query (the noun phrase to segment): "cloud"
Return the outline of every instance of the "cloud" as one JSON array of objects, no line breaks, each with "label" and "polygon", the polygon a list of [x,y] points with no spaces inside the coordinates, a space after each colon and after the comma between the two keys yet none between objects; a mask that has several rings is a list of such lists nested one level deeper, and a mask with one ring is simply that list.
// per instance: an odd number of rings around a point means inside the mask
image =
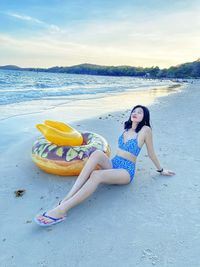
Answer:
[{"label": "cloud", "polygon": [[16,18],[16,19],[28,22],[37,24],[47,29],[51,32],[53,33],[56,32],[62,32],[62,30],[57,25],[51,24],[46,23],[46,22],[33,17],[26,15],[17,14],[17,13],[8,12],[5,14],[11,17]]},{"label": "cloud", "polygon": [[8,13],[6,14],[12,17],[16,18],[20,20],[23,20],[32,22],[40,24],[43,24],[44,22],[35,18],[25,15],[22,15],[14,13]]},{"label": "cloud", "polygon": [[105,65],[119,65],[150,66],[157,65],[161,67],[166,67],[197,59],[199,56],[199,48],[200,38],[199,29],[200,25],[199,16],[199,7],[194,10],[175,10],[169,13],[165,13],[158,11],[147,15],[143,13],[137,13],[137,18],[128,14],[120,18],[119,14],[118,21],[114,15],[112,19],[91,19],[74,21],[70,23],[70,27],[65,26],[65,20],[62,24],[62,29],[56,25],[48,23],[37,18],[15,13],[9,13],[10,16],[28,23],[34,23],[42,27],[42,31],[37,29],[28,36],[24,37],[14,36],[8,34],[4,35],[0,34],[0,49],[3,57],[6,51],[7,51],[17,56],[12,59],[18,58],[16,63],[20,65],[37,66],[70,65],[88,62]]},{"label": "cloud", "polygon": [[196,58],[194,55],[193,50],[188,50],[188,42],[177,51],[176,47],[169,51],[166,46],[161,49],[148,47],[148,44],[144,44],[137,48],[131,47],[125,48],[121,46],[116,47],[111,43],[107,45],[102,44],[98,45],[94,44],[84,44],[51,38],[51,36],[35,37],[31,39],[23,38],[14,38],[10,36],[0,34],[0,48],[1,60],[0,65],[7,64],[17,64],[21,66],[38,66],[42,67],[58,65],[63,66],[85,63],[94,63],[104,65],[121,65],[144,66],[153,66],[157,65],[163,67],[174,65],[190,60],[195,60]]}]

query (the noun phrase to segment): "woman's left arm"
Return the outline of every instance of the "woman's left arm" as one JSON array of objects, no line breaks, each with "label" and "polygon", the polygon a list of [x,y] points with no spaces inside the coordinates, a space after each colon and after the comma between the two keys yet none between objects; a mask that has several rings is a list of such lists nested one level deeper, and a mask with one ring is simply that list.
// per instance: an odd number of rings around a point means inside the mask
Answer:
[{"label": "woman's left arm", "polygon": [[157,170],[161,170],[160,173],[160,174],[170,176],[176,174],[173,171],[169,170],[163,169],[160,164],[154,150],[153,141],[152,131],[150,127],[147,127],[145,133],[145,137],[144,141],[146,145],[149,158],[151,159],[155,166],[156,166]]}]

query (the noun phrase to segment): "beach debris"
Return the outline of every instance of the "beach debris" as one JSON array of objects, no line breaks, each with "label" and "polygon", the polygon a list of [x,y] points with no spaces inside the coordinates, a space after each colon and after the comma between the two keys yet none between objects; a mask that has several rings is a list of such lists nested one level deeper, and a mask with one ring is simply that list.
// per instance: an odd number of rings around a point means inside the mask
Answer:
[{"label": "beach debris", "polygon": [[26,223],[32,223],[32,220],[27,220]]},{"label": "beach debris", "polygon": [[157,262],[159,262],[158,256],[153,253],[151,249],[148,248],[148,249],[143,250],[142,253],[141,259],[148,259],[150,260],[152,265],[156,265]]},{"label": "beach debris", "polygon": [[16,197],[19,197],[23,196],[26,190],[24,189],[20,189],[15,191],[14,192]]}]

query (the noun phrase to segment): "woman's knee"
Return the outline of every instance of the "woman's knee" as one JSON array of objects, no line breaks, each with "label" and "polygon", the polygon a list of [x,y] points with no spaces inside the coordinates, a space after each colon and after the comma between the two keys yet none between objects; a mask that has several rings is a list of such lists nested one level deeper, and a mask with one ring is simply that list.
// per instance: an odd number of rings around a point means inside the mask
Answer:
[{"label": "woman's knee", "polygon": [[111,161],[110,161],[108,156],[101,150],[95,150],[91,155],[92,158],[96,160],[96,161],[103,169],[107,169],[112,168],[112,166]]},{"label": "woman's knee", "polygon": [[101,175],[101,170],[96,170],[92,171],[92,172],[90,176],[90,180],[94,182],[99,183],[101,182],[101,178],[102,174]]},{"label": "woman's knee", "polygon": [[95,150],[91,155],[91,157],[100,159],[103,155],[105,153],[103,151],[99,150]]}]

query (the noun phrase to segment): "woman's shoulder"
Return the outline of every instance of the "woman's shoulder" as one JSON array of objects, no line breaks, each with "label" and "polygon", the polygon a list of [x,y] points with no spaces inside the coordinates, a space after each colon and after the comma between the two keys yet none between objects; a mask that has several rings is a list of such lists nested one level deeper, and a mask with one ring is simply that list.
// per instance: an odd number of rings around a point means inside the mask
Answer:
[{"label": "woman's shoulder", "polygon": [[144,132],[151,132],[152,130],[150,126],[145,125],[140,129]]},{"label": "woman's shoulder", "polygon": [[140,131],[144,137],[151,134],[152,132],[152,131],[151,127],[150,127],[146,125],[144,125],[141,129]]},{"label": "woman's shoulder", "polygon": [[151,127],[147,125],[144,125],[143,128],[151,130]]}]

